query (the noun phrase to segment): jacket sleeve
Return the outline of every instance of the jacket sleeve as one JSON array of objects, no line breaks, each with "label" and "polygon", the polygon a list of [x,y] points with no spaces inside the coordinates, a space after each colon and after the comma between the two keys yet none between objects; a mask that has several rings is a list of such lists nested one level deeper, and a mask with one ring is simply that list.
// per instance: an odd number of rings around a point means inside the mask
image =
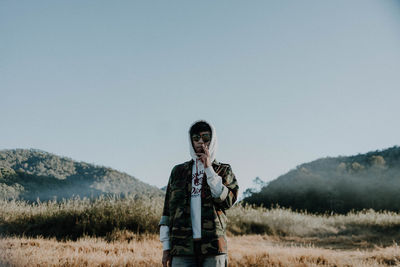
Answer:
[{"label": "jacket sleeve", "polygon": [[221,174],[220,176],[222,177],[222,182],[224,186],[222,193],[219,198],[213,198],[215,205],[223,209],[228,209],[233,206],[233,205],[236,201],[238,196],[239,187],[235,176],[232,171],[231,166],[227,164],[225,169]]},{"label": "jacket sleeve", "polygon": [[168,250],[170,249],[169,228],[169,220],[170,212],[169,207],[170,191],[170,186],[173,175],[175,168],[175,166],[171,172],[171,173],[167,186],[166,194],[165,197],[163,210],[160,222],[159,221],[160,231],[160,241],[162,242],[163,246],[163,250]]},{"label": "jacket sleeve", "polygon": [[169,208],[170,190],[170,186],[173,175],[176,168],[177,167],[174,167],[171,172],[168,183],[165,197],[163,210],[160,222],[159,221],[159,226],[164,225],[169,226],[169,220],[170,212]]}]

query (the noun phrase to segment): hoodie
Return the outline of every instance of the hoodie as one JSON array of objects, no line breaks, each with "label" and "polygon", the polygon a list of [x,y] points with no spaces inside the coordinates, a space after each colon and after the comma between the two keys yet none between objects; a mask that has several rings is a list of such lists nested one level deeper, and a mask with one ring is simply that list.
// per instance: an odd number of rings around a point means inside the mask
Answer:
[{"label": "hoodie", "polygon": [[[205,168],[203,164],[197,156],[192,144],[190,133],[191,127],[201,121],[195,121],[190,127],[188,132],[189,148],[190,154],[194,162],[192,170],[192,186],[190,206],[193,238],[197,239],[201,238],[201,190],[203,182],[207,182],[211,191],[211,195],[215,198],[221,197],[223,199],[225,198],[229,191],[227,187],[222,183],[222,178],[216,174],[212,166]],[[216,131],[212,124],[206,121],[201,120],[209,125],[211,129],[211,139],[209,147],[208,147],[210,155],[210,163],[215,160],[217,148],[218,147]],[[161,225],[160,230],[160,240],[163,244],[163,249],[166,250],[170,249],[169,234],[169,227],[165,225]]]}]

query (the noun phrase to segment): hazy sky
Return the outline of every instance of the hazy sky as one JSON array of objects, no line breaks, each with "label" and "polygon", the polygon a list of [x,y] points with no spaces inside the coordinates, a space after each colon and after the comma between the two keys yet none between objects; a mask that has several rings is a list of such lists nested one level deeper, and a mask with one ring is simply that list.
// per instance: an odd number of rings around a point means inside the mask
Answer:
[{"label": "hazy sky", "polygon": [[266,181],[274,179],[300,164],[327,156],[350,155],[399,145],[400,83],[400,2],[387,0],[331,1],[43,1],[2,1],[0,5],[0,149],[36,148],[77,160],[115,168],[159,187],[166,185],[172,166],[190,159],[187,134],[189,124],[198,119],[206,119],[215,125],[219,141],[217,160],[231,164],[242,191],[252,185],[251,181],[257,176]]}]

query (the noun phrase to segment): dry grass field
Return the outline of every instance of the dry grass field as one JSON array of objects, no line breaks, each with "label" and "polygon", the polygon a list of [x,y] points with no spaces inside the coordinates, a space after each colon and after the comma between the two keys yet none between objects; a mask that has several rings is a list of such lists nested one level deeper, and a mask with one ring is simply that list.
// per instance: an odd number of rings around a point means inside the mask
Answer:
[{"label": "dry grass field", "polygon": [[[94,238],[86,237],[73,241],[62,242],[55,239],[31,238],[15,238],[9,237],[0,239],[0,266],[72,266],[76,267],[81,266],[161,266],[161,259],[162,249],[157,235],[145,235],[137,236],[124,233],[120,239],[109,242],[101,238]],[[283,239],[262,235],[247,235],[243,236],[229,236],[229,266],[338,266],[391,266],[400,265],[400,248],[395,244],[386,248],[378,247],[371,249],[328,249],[305,244],[309,241]]]},{"label": "dry grass field", "polygon": [[[12,200],[0,200],[0,266],[161,266],[161,244],[158,240],[158,221],[161,215],[162,199],[139,199],[133,196],[128,198],[110,197],[103,197],[93,200],[76,198],[59,202],[54,201],[34,203]],[[400,214],[393,212],[378,212],[370,210],[345,214],[332,214],[318,215],[278,208],[269,209],[258,207],[236,205],[228,211],[229,266],[396,266],[400,266],[400,250],[397,244],[400,239]]]}]

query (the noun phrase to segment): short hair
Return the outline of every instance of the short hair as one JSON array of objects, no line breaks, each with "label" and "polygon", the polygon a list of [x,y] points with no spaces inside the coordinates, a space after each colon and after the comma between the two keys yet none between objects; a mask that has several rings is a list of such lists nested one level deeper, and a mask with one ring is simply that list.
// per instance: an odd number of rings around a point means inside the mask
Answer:
[{"label": "short hair", "polygon": [[192,126],[190,130],[190,135],[192,136],[194,134],[199,134],[200,132],[209,131],[211,134],[211,128],[208,123],[207,123],[203,121],[199,121]]}]

